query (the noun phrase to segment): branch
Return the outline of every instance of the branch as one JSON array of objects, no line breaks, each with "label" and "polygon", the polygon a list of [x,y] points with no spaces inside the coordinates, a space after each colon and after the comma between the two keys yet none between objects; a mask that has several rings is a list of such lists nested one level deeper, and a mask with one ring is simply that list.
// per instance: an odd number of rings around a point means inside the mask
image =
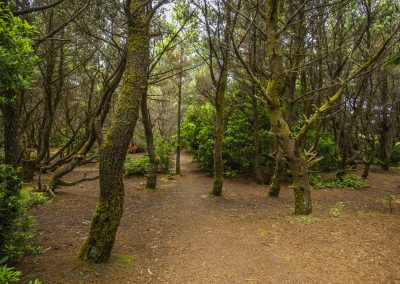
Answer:
[{"label": "branch", "polygon": [[31,13],[36,12],[54,7],[65,1],[63,0],[59,0],[52,3],[42,6],[36,7],[32,7],[27,9],[16,11],[18,10],[12,11],[13,15],[18,16],[19,16]]},{"label": "branch", "polygon": [[340,99],[343,94],[345,88],[349,82],[369,68],[373,64],[378,60],[385,50],[387,46],[391,40],[397,33],[400,29],[400,23],[394,30],[386,39],[381,45],[375,53],[370,58],[370,59],[353,71],[346,79],[347,80],[342,81],[339,88],[336,92],[327,102],[317,109],[313,115],[309,118],[305,120],[305,122],[303,126],[295,138],[295,147],[297,148],[301,143],[310,126],[319,118],[322,113],[331,108],[334,103]]}]

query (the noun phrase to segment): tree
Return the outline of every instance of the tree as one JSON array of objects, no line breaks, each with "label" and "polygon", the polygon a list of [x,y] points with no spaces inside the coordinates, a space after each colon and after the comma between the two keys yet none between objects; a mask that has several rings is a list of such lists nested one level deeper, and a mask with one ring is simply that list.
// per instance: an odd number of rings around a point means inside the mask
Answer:
[{"label": "tree", "polygon": [[161,1],[153,8],[148,8],[148,1],[138,0],[127,0],[126,5],[126,12],[128,21],[127,42],[127,62],[121,90],[109,129],[100,147],[100,196],[90,229],[89,235],[82,247],[79,256],[83,260],[97,263],[108,262],[123,211],[124,195],[124,187],[122,177],[125,158],[138,118],[142,98],[146,95],[148,86],[150,26],[150,22],[156,11],[166,1]]},{"label": "tree", "polygon": [[4,140],[5,162],[16,167],[18,166],[21,158],[20,138],[19,129],[18,100],[20,92],[24,90],[29,84],[35,63],[37,59],[33,54],[32,42],[28,37],[33,31],[33,27],[26,22],[17,17],[13,16],[8,7],[0,3],[0,102],[3,114],[4,132]]}]

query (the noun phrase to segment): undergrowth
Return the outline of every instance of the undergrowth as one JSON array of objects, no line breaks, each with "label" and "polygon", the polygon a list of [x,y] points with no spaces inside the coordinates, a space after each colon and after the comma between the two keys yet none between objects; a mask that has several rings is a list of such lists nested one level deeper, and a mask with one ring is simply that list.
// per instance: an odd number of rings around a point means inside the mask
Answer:
[{"label": "undergrowth", "polygon": [[319,188],[351,188],[361,190],[361,189],[365,189],[369,186],[368,185],[365,181],[365,180],[358,176],[350,174],[347,174],[340,178],[337,178],[329,179],[320,175],[314,175],[310,177],[310,182],[314,187]]}]

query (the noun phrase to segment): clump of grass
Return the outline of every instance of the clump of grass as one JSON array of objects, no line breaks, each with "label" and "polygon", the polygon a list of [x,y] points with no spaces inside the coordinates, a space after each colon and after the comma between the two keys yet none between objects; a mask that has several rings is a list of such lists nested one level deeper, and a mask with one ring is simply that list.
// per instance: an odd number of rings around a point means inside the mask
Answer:
[{"label": "clump of grass", "polygon": [[330,215],[334,218],[338,218],[342,213],[344,207],[344,203],[343,202],[340,202],[336,203],[334,207],[332,207],[329,211]]},{"label": "clump of grass", "polygon": [[393,212],[393,202],[394,198],[393,194],[388,192],[388,193],[385,194],[385,201],[388,206],[390,214],[391,213]]},{"label": "clump of grass", "polygon": [[321,219],[312,216],[306,215],[299,215],[301,216],[296,216],[295,219],[299,222],[307,224],[311,224],[320,220]]},{"label": "clump of grass", "polygon": [[127,255],[123,256],[121,256],[115,261],[119,264],[125,265],[128,266],[132,266],[134,263],[134,257]]},{"label": "clump of grass", "polygon": [[324,177],[320,175],[314,175],[310,177],[310,182],[314,187],[319,188],[351,188],[361,190],[361,189],[365,189],[369,186],[368,185],[365,181],[365,180],[358,176],[350,174],[347,174],[340,178],[329,179]]}]

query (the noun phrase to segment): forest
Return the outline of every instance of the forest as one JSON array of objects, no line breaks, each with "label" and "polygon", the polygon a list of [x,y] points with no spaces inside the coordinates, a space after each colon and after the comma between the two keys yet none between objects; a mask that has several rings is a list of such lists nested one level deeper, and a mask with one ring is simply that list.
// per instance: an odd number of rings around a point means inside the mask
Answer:
[{"label": "forest", "polygon": [[400,282],[400,0],[2,0],[0,8],[0,283],[392,283]]}]

